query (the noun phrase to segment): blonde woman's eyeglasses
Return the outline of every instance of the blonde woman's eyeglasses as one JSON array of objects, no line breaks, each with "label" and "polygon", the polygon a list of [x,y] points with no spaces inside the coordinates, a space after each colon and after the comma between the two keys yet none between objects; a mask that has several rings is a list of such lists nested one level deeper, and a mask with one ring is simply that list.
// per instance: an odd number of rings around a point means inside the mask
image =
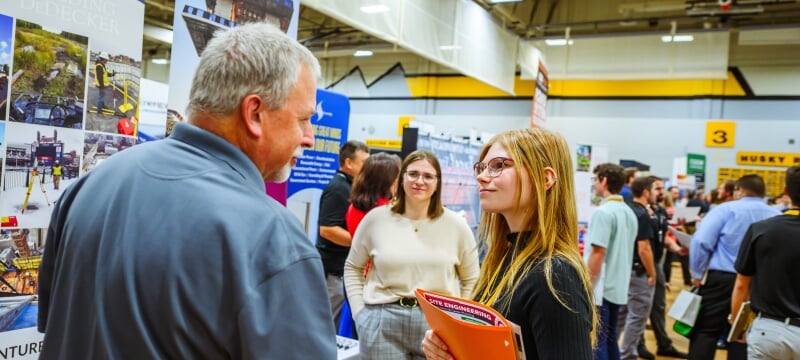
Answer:
[{"label": "blonde woman's eyeglasses", "polygon": [[474,173],[476,177],[484,173],[486,170],[490,178],[499,176],[502,172],[504,168],[513,166],[513,160],[509,158],[501,157],[491,158],[487,163],[480,162],[476,162],[473,167]]}]

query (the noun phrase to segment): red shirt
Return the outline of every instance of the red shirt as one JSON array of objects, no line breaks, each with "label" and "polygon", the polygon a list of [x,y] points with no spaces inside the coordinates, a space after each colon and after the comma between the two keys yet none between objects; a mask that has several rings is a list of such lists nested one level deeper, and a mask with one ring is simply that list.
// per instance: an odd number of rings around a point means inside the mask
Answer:
[{"label": "red shirt", "polygon": [[[368,211],[364,212],[356,208],[351,204],[350,204],[346,213],[345,218],[346,226],[352,238],[358,226]],[[391,199],[379,198],[377,204],[372,208],[385,205],[389,203]]]}]

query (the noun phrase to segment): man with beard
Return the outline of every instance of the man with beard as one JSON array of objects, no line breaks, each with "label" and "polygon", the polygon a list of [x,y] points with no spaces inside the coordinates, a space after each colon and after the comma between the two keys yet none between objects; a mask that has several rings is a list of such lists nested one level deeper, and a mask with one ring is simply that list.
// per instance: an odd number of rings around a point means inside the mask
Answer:
[{"label": "man with beard", "polygon": [[736,181],[732,180],[727,180],[718,188],[717,203],[715,205],[734,200],[734,194]]},{"label": "man with beard", "polygon": [[[666,297],[666,280],[664,269],[665,254],[662,249],[660,255],[654,250],[656,277],[653,299],[649,317],[651,325],[657,344],[657,355],[678,358],[686,358],[687,354],[676,349],[666,331],[665,319]],[[669,216],[664,208],[658,205],[663,201],[664,193],[655,191],[656,195],[656,201],[649,204],[652,210],[651,221],[655,230],[655,235],[660,246],[654,247],[664,249],[680,256],[688,255],[688,249],[682,247],[671,238],[667,236]],[[645,359],[655,359],[654,355],[646,349],[644,335],[639,341],[638,356]],[[659,178],[654,177],[653,189],[663,189],[663,183]]]},{"label": "man with beard", "polygon": [[656,281],[656,273],[654,257],[654,252],[661,251],[657,236],[658,230],[651,219],[655,214],[650,206],[651,203],[656,201],[658,194],[663,191],[663,185],[658,178],[650,176],[637,177],[632,184],[633,201],[628,204],[635,213],[638,225],[631,272],[627,305],[620,308],[619,323],[625,326],[619,329],[624,332],[620,348],[621,359],[628,360],[637,360],[639,341],[645,329],[646,322],[652,306],[654,285]]}]

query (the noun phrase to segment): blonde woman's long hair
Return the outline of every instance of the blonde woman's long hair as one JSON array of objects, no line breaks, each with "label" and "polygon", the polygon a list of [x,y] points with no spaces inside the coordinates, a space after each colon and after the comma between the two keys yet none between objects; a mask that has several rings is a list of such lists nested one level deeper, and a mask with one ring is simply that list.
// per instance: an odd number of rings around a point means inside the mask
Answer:
[{"label": "blonde woman's long hair", "polygon": [[[496,270],[502,266],[506,254],[511,246],[506,239],[510,231],[509,226],[504,217],[497,213],[483,212],[479,228],[479,238],[488,251],[483,263],[473,296],[491,306],[506,294],[511,294],[541,258],[546,281],[550,291],[561,305],[572,311],[553,286],[552,262],[554,257],[559,257],[575,268],[580,277],[587,300],[592,305],[592,289],[588,272],[579,253],[576,202],[573,179],[573,167],[568,145],[561,135],[542,129],[515,129],[498,134],[489,140],[482,149],[479,159],[483,160],[492,145],[499,144],[509,153],[518,172],[526,172],[532,184],[531,194],[533,202],[530,209],[521,208],[522,176],[517,177],[517,195],[514,212],[525,212],[525,229],[532,230],[529,238],[515,256],[503,278],[496,279]],[[545,189],[544,167],[550,167],[555,171],[556,179],[550,189]],[[590,306],[592,313],[592,338],[593,343],[597,319],[594,307]]]}]

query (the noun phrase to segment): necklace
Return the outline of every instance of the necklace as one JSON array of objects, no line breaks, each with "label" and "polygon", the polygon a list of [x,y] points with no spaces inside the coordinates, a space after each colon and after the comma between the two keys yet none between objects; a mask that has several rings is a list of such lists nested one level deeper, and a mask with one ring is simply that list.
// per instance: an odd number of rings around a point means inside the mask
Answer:
[{"label": "necklace", "polygon": [[428,219],[421,219],[417,220],[409,219],[409,220],[414,228],[414,232],[416,233],[419,232],[420,226]]}]

